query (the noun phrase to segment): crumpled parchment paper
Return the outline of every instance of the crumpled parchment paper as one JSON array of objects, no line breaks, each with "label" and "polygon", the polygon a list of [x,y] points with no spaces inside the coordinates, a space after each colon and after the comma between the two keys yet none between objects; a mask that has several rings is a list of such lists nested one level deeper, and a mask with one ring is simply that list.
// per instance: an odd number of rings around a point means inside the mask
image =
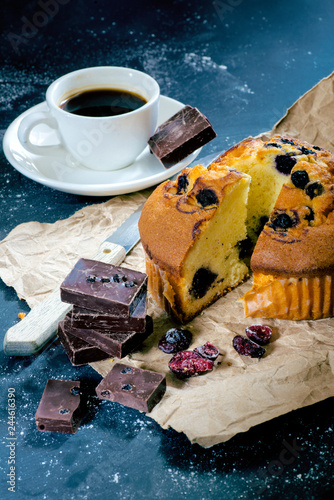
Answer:
[{"label": "crumpled parchment paper", "polygon": [[[298,408],[313,404],[334,395],[334,319],[295,322],[280,320],[259,320],[258,322],[272,326],[274,332],[265,357],[260,360],[243,360],[232,348],[232,339],[237,334],[245,334],[245,326],[256,323],[252,318],[244,319],[242,303],[236,301],[251,287],[251,280],[248,280],[207,309],[187,326],[193,333],[192,349],[210,340],[220,349],[221,355],[213,371],[181,382],[169,372],[168,363],[170,356],[157,349],[158,339],[175,324],[148,296],[148,312],[154,319],[154,331],[140,349],[121,360],[127,364],[167,374],[167,390],[165,396],[149,415],[164,428],[171,427],[186,434],[190,441],[208,447],[227,440],[238,433],[247,431],[251,427]],[[115,230],[149,195],[149,191],[120,196],[103,203],[91,205],[80,210],[68,219],[51,224],[32,222],[19,225],[0,243],[0,277],[9,286],[13,286],[20,297],[32,307],[59,285],[80,257],[92,258],[101,242]],[[271,134],[287,134],[330,149],[334,150],[334,72],[300,98],[275,126]],[[140,242],[122,264],[145,272],[143,250]],[[111,370],[113,359],[91,364],[103,377]]]}]

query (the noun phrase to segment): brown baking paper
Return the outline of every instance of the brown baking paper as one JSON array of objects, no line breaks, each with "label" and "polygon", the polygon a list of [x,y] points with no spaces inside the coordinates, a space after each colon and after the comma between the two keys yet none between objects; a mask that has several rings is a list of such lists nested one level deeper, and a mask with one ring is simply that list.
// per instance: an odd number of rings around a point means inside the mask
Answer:
[{"label": "brown baking paper", "polygon": [[[271,325],[274,333],[266,354],[261,360],[243,359],[232,348],[232,339],[237,334],[245,334],[245,326],[256,323],[254,319],[244,319],[243,306],[237,300],[252,286],[249,280],[222,298],[186,326],[193,332],[192,349],[211,340],[220,350],[221,354],[212,372],[183,381],[177,379],[168,369],[169,356],[156,348],[159,339],[174,323],[148,296],[148,313],[153,317],[154,331],[140,349],[122,360],[127,364],[167,374],[167,390],[165,396],[149,415],[164,428],[171,427],[186,434],[190,441],[208,447],[227,440],[238,433],[247,431],[251,427],[298,408],[313,404],[334,395],[334,319],[311,321],[258,320],[258,322]],[[8,286],[13,286],[20,297],[32,307],[61,283],[79,257],[93,257],[100,243],[108,236],[147,198],[149,190],[137,194],[117,197],[107,202],[83,208],[68,219],[51,224],[32,222],[19,225],[0,243],[0,276]],[[334,148],[330,131],[334,129],[334,96],[332,91],[334,79],[333,73],[317,85],[295,103],[273,129],[272,133],[285,133],[327,148]],[[139,243],[126,259],[123,265],[145,271],[143,248]],[[111,368],[113,359],[91,364],[104,377]]]}]

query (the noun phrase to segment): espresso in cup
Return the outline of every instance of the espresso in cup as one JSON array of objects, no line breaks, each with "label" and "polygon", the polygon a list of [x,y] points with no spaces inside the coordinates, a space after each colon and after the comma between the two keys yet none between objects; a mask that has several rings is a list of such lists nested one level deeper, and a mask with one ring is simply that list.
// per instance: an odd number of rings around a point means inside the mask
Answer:
[{"label": "espresso in cup", "polygon": [[121,89],[102,88],[100,89],[91,89],[77,92],[61,101],[59,105],[60,108],[70,113],[82,116],[93,117],[102,117],[115,116],[130,112],[135,110],[147,103],[146,99],[137,93],[132,92]]},{"label": "espresso in cup", "polygon": [[[69,166],[82,166],[101,171],[116,170],[131,165],[147,146],[148,141],[157,127],[160,89],[158,83],[147,74],[130,68],[103,66],[77,70],[61,77],[50,85],[46,93],[47,111],[32,113],[23,118],[19,125],[18,136],[21,145],[32,154],[42,155],[51,155],[58,154],[60,148],[67,150],[66,160]],[[41,123],[55,130],[59,141],[58,145],[48,146],[31,143],[30,136],[32,129]]]}]

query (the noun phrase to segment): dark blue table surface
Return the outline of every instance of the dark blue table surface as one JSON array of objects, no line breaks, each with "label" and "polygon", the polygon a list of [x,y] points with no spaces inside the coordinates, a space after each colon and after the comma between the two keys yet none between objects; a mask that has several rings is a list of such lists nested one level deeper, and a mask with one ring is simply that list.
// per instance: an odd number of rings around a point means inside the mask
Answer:
[{"label": "dark blue table surface", "polygon": [[[53,0],[23,1],[3,0],[0,23],[2,27],[0,83],[1,139],[7,127],[20,113],[43,100],[47,86],[56,78],[78,68],[99,65],[127,66],[146,71],[158,80],[163,94],[198,107],[212,122],[218,137],[204,148],[203,153],[218,152],[247,136],[269,130],[295,100],[334,69],[334,10],[331,0],[283,0],[276,2],[243,0],[199,1],[162,1]],[[195,500],[219,499],[296,498],[316,499],[333,498],[333,398],[270,421],[209,450],[190,444],[186,437],[171,430],[163,430],[147,416],[116,404],[95,402],[83,424],[75,436],[41,433],[36,430],[34,415],[47,378],[93,379],[97,382],[100,377],[89,367],[73,368],[60,345],[56,343],[39,356],[28,358],[9,358],[0,353],[1,389],[0,498],[11,498],[12,492],[8,491],[11,453],[7,419],[8,388],[14,388],[16,396],[15,498],[60,499],[122,499],[126,500],[187,498]],[[20,223],[28,221],[52,222],[69,216],[83,206],[107,199],[76,196],[55,191],[24,178],[0,155],[0,240]],[[0,309],[1,341],[7,329],[17,321],[18,312],[30,310],[17,297],[15,291],[0,281]]]}]

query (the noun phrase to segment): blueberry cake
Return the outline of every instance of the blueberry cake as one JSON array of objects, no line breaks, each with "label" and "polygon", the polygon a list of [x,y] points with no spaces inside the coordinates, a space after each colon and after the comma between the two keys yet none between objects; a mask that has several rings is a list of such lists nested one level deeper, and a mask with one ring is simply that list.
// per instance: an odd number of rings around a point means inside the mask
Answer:
[{"label": "blueberry cake", "polygon": [[226,152],[206,169],[201,166],[185,169],[174,182],[166,182],[156,189],[145,205],[139,226],[146,257],[149,288],[159,304],[182,322],[188,321],[229,289],[240,283],[247,274],[245,250],[251,254],[250,266],[254,274],[253,288],[242,297],[246,316],[288,319],[317,319],[334,315],[334,287],[332,277],[334,270],[334,156],[331,152],[290,137],[276,136],[265,142],[260,139],[246,139]]},{"label": "blueberry cake", "polygon": [[221,165],[218,170],[213,166],[209,171],[200,164],[193,168],[186,168],[180,173],[175,181],[167,181],[157,187],[145,203],[139,223],[140,234],[145,252],[147,273],[149,277],[148,288],[160,306],[182,323],[189,321],[202,310],[244,279],[248,273],[248,268],[240,257],[240,242],[246,239],[247,199],[250,181],[250,176]]},{"label": "blueberry cake", "polygon": [[317,319],[334,316],[334,251],[334,155],[330,152],[317,147],[288,138],[275,137],[271,140],[278,144],[288,144],[300,150],[301,154],[291,154],[294,162],[271,211],[270,217],[258,239],[251,260],[251,268],[254,274],[253,288],[242,297],[246,316],[296,320]]}]

